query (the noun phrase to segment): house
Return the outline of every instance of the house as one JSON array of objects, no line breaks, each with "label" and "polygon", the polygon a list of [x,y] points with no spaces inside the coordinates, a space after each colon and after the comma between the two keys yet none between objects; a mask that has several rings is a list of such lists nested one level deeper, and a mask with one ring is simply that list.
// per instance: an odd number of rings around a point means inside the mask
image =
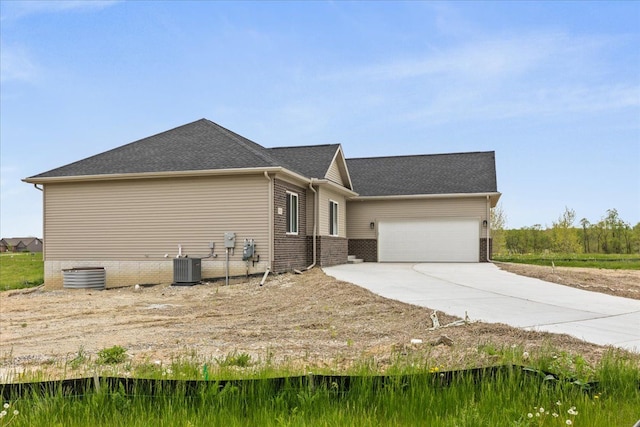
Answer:
[{"label": "house", "polygon": [[4,238],[0,239],[0,252],[43,252],[43,240],[35,237],[19,237],[17,238]]},{"label": "house", "polygon": [[[23,180],[43,190],[45,258],[45,282],[49,288],[62,286],[62,269],[93,266],[105,267],[108,287],[123,284],[172,282],[173,257],[201,258],[202,277],[207,278],[286,271],[346,263],[349,254],[370,261],[486,261],[490,250],[490,211],[500,196],[496,187],[494,152],[346,159],[340,144],[271,148],[264,147],[206,119],[202,119]],[[255,243],[251,256],[244,250],[246,241]],[[224,237],[235,236],[235,242]]]}]

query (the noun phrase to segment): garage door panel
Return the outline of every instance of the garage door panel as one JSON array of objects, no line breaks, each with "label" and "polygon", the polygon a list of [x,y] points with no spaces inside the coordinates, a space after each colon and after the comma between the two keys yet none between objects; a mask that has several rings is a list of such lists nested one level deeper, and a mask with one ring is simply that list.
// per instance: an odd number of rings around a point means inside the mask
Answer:
[{"label": "garage door panel", "polygon": [[378,225],[378,253],[380,262],[479,262],[479,219],[448,219],[446,220],[412,221],[381,221]]}]

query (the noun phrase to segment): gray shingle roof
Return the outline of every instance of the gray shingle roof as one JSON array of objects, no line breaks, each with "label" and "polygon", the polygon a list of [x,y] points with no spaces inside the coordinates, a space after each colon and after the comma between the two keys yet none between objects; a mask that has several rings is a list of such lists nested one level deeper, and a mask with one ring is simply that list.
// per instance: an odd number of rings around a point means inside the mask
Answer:
[{"label": "gray shingle roof", "polygon": [[207,170],[241,168],[280,166],[279,162],[270,156],[267,149],[245,138],[206,119],[203,119],[160,133],[35,176],[31,178],[74,176],[155,172]]},{"label": "gray shingle roof", "polygon": [[497,192],[497,187],[495,167],[495,152],[479,152],[444,154],[388,157],[362,158],[346,159],[355,190],[361,196],[379,196],[433,194],[480,193]]},{"label": "gray shingle roof", "polygon": [[[169,172],[272,167],[283,167],[308,178],[324,179],[340,144],[291,147],[266,148],[206,119],[202,119],[34,176],[27,179],[154,172]],[[355,191],[362,196],[475,193],[497,192],[494,152],[464,153],[347,159],[347,165]]]},{"label": "gray shingle roof", "polygon": [[270,148],[268,152],[281,161],[289,169],[309,178],[316,178],[320,179],[324,178],[336,153],[340,146],[339,144],[332,144],[330,145],[302,146],[296,147],[284,147]]},{"label": "gray shingle roof", "polygon": [[310,178],[324,178],[339,144],[299,147],[285,147],[268,149],[209,120],[202,119],[197,121],[163,132],[32,177],[37,178],[136,173],[207,170],[264,167],[283,167]]}]

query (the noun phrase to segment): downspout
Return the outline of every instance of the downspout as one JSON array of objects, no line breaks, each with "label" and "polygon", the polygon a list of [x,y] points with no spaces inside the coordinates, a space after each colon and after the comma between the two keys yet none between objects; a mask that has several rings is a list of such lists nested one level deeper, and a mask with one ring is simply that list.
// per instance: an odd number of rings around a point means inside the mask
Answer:
[{"label": "downspout", "polygon": [[491,225],[490,208],[490,196],[488,195],[486,196],[487,200],[487,219],[486,240],[486,254],[487,262],[493,262],[491,261],[490,252],[490,231],[492,224]]},{"label": "downspout", "polygon": [[[38,187],[38,183],[34,183],[34,188],[35,188],[41,192],[42,192],[43,204],[43,233],[42,238],[43,236],[43,245],[42,250],[43,260],[46,260],[46,249],[45,245],[46,239],[45,232],[46,234],[46,217],[44,212],[45,208],[44,197],[45,199],[44,191],[43,187]],[[45,277],[46,279],[46,274]]]},{"label": "downspout", "polygon": [[[273,233],[274,221],[273,217],[274,213],[273,198],[273,181],[266,170],[263,174],[268,181],[268,219],[269,223],[268,232],[269,245],[268,247],[269,253],[268,260],[267,271],[271,270],[274,254],[274,238]],[[264,279],[266,278],[266,274]]]},{"label": "downspout", "polygon": [[314,204],[313,208],[314,212],[313,218],[313,244],[312,242],[313,248],[312,250],[313,254],[313,263],[306,268],[306,270],[309,270],[315,266],[317,261],[316,246],[317,224],[318,200],[318,195],[317,191],[313,187],[313,179],[309,184],[309,188],[313,191],[314,195]]}]

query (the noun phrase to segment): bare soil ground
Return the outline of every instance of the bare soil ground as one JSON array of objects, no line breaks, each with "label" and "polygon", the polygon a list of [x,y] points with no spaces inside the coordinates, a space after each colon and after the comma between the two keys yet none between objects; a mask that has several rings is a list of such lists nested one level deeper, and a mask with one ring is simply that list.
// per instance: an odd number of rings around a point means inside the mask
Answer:
[{"label": "bare soil ground", "polygon": [[495,263],[499,268],[517,274],[590,291],[603,293],[611,295],[635,299],[640,299],[640,270],[617,270],[568,267],[554,267],[509,263]]},{"label": "bare soil ground", "polygon": [[[382,370],[399,357],[418,356],[429,359],[429,365],[450,368],[459,368],[494,363],[494,355],[481,349],[488,344],[495,348],[514,348],[528,352],[552,347],[557,351],[579,354],[592,363],[597,362],[607,349],[564,335],[524,331],[501,324],[473,323],[430,331],[432,310],[386,299],[354,285],[330,278],[317,268],[301,275],[288,274],[269,277],[264,287],[259,286],[260,278],[251,278],[224,286],[224,281],[183,288],[164,285],[136,288],[127,287],[98,291],[68,289],[49,291],[42,289],[0,292],[0,381],[7,381],[12,373],[35,369],[55,370],[53,375],[62,375],[60,368],[81,351],[94,358],[99,350],[117,345],[126,348],[131,363],[169,363],[184,354],[196,354],[208,361],[234,353],[248,353],[254,362],[265,361],[302,370],[325,369],[338,372],[364,361],[373,362]],[[620,291],[637,298],[638,280],[637,272],[619,277],[621,272],[597,270],[591,273],[568,274],[575,286],[593,286],[604,282],[609,289],[620,285]],[[439,313],[440,325],[460,319]],[[421,339],[423,344],[411,344],[412,339]],[[514,272],[515,266],[502,266]],[[516,272],[525,275],[526,268]]]}]

